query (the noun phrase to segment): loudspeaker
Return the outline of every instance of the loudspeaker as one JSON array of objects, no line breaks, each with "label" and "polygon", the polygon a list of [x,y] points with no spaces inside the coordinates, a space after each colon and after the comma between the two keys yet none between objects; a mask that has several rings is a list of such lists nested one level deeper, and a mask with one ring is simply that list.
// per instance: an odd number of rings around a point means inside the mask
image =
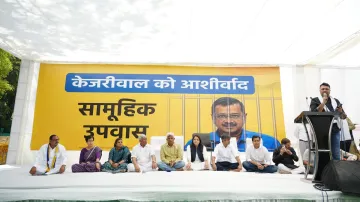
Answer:
[{"label": "loudspeaker", "polygon": [[325,187],[332,190],[341,191],[344,193],[359,195],[360,197],[360,161],[347,161],[331,160],[325,167],[322,174],[322,181]]}]

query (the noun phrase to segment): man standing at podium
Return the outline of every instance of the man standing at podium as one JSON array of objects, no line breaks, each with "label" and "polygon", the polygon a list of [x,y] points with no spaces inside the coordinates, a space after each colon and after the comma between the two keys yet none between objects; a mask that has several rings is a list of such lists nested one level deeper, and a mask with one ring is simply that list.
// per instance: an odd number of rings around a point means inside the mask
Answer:
[{"label": "man standing at podium", "polygon": [[[339,100],[331,96],[330,95],[330,85],[327,83],[322,83],[320,86],[320,94],[321,96],[314,98],[312,98],[310,106],[312,112],[339,112],[340,114],[340,118],[342,119],[346,119],[346,115]],[[332,128],[331,137],[331,150],[332,156],[334,160],[340,160],[340,123],[337,124],[335,123]]]}]

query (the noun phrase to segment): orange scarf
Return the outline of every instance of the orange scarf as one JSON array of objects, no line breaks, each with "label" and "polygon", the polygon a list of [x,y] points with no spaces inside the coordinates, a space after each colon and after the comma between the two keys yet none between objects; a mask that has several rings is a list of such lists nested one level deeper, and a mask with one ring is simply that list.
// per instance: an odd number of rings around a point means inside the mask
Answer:
[{"label": "orange scarf", "polygon": [[52,159],[51,166],[49,166],[49,165],[48,161],[49,163],[50,151],[50,145],[48,145],[47,154],[47,166],[46,173],[48,172],[55,167],[56,160],[56,156],[59,151],[58,146],[55,147],[55,153],[53,158]]}]

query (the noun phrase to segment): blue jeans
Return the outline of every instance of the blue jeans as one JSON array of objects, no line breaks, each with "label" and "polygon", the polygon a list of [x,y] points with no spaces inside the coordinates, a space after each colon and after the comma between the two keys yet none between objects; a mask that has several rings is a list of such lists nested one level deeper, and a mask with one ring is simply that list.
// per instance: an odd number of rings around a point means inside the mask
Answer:
[{"label": "blue jeans", "polygon": [[183,161],[179,161],[175,163],[173,167],[171,167],[167,164],[163,162],[158,162],[157,164],[159,169],[163,171],[169,171],[167,170],[176,171],[176,169],[180,169],[184,167],[185,166],[185,162]]},{"label": "blue jeans", "polygon": [[331,148],[332,156],[333,160],[340,160],[340,135],[341,131],[340,131],[336,133],[332,133],[331,136]]},{"label": "blue jeans", "polygon": [[262,170],[258,169],[258,167],[253,164],[252,163],[248,161],[244,161],[242,164],[244,168],[245,168],[247,172],[252,172],[269,173],[273,173],[277,172],[278,169],[277,166],[271,165],[269,165]]}]

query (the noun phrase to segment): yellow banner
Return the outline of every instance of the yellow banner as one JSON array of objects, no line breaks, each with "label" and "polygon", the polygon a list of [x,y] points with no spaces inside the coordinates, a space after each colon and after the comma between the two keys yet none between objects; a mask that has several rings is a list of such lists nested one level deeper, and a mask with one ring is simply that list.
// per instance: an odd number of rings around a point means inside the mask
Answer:
[{"label": "yellow banner", "polygon": [[137,134],[145,133],[150,140],[150,136],[163,136],[168,132],[174,132],[176,136],[184,136],[184,145],[189,141],[194,133],[203,133],[216,134],[225,132],[250,138],[254,135],[259,135],[263,137],[264,144],[270,151],[279,144],[277,140],[281,140],[285,136],[280,81],[279,67],[257,68],[234,67],[230,68],[211,67],[166,66],[106,65],[99,65],[41,64],[37,94],[31,149],[36,150],[43,144],[48,142],[48,137],[52,134],[58,135],[62,144],[69,150],[79,150],[86,145],[84,135],[94,134],[96,145],[105,150],[112,148],[115,139],[121,136],[125,145],[131,148],[137,144]]}]

